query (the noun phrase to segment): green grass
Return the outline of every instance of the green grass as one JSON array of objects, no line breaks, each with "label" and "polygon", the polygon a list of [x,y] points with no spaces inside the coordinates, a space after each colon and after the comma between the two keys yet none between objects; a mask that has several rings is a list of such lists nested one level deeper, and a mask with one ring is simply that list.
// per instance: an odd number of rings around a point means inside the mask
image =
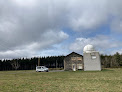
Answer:
[{"label": "green grass", "polygon": [[105,69],[102,71],[90,72],[78,71],[74,72],[70,71],[58,72],[35,72],[34,70],[30,70],[24,71],[26,70],[20,71],[0,71],[0,92],[122,92],[122,67],[121,69],[114,68],[116,69]]}]

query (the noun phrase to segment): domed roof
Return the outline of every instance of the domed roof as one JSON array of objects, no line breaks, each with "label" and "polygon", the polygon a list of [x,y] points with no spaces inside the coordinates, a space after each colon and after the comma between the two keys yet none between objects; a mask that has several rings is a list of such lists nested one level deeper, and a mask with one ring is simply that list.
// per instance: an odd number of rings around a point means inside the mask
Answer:
[{"label": "domed roof", "polygon": [[83,50],[83,52],[87,53],[91,53],[91,52],[96,50],[94,48],[93,45],[86,45]]}]

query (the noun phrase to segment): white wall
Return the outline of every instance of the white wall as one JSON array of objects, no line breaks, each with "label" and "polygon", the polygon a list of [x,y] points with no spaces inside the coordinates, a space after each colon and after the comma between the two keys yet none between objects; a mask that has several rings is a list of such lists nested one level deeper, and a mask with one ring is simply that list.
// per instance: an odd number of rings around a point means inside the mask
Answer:
[{"label": "white wall", "polygon": [[[101,62],[99,52],[92,52],[90,53],[83,53],[84,63],[84,71],[101,71]],[[93,59],[92,57],[93,55]],[[96,55],[96,59],[95,57]]]}]

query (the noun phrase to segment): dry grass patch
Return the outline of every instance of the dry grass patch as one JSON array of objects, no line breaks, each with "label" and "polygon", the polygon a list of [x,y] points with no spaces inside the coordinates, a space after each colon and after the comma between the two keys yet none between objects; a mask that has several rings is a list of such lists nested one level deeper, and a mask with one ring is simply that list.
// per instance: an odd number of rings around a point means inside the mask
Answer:
[{"label": "dry grass patch", "polygon": [[122,92],[122,70],[120,67],[119,69],[115,68],[116,69],[105,69],[102,71],[90,72],[78,71],[74,72],[70,71],[58,72],[35,72],[34,70],[22,71],[0,71],[0,92]]}]

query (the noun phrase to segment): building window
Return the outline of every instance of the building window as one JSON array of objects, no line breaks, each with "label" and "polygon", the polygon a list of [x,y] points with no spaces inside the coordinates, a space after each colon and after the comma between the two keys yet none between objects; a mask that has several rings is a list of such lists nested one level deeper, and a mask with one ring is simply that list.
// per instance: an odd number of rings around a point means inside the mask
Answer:
[{"label": "building window", "polygon": [[77,68],[78,70],[83,69],[83,65],[81,64],[77,64]]},{"label": "building window", "polygon": [[96,56],[95,55],[91,55],[91,56],[92,59],[96,59]]},{"label": "building window", "polygon": [[80,57],[71,57],[71,60],[75,60],[79,61],[83,59]]}]

